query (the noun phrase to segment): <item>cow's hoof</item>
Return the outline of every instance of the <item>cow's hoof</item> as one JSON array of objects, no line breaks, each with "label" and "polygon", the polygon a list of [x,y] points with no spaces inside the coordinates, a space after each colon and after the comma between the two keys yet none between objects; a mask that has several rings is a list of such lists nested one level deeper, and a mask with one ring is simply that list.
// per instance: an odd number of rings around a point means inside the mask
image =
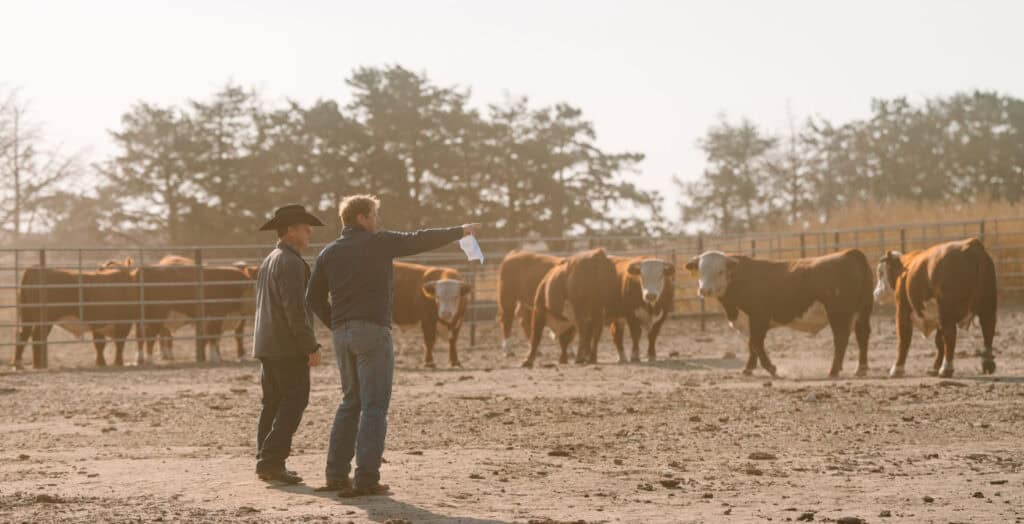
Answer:
[{"label": "cow's hoof", "polygon": [[753,374],[753,368],[745,368],[744,370],[743,368],[742,374],[745,375],[749,376]]},{"label": "cow's hoof", "polygon": [[868,368],[866,367],[860,367],[856,370],[855,375],[857,377],[866,377],[868,374]]},{"label": "cow's hoof", "polygon": [[838,371],[834,371],[829,373],[828,378],[832,380],[835,380],[840,378],[840,374]]},{"label": "cow's hoof", "polygon": [[939,376],[942,378],[951,378],[954,374],[954,370],[953,366],[948,366],[944,365],[939,371]]},{"label": "cow's hoof", "polygon": [[641,361],[640,357],[638,356],[632,356],[630,360],[631,363],[640,363]]},{"label": "cow's hoof", "polygon": [[927,369],[926,374],[929,376],[938,376],[939,372],[939,368],[932,368],[928,370]]},{"label": "cow's hoof", "polygon": [[12,369],[15,371],[19,371],[24,369],[23,365],[19,362],[14,362],[16,363],[12,363]]},{"label": "cow's hoof", "polygon": [[649,355],[647,359],[647,362],[652,363],[657,361],[657,357],[654,355]]},{"label": "cow's hoof", "polygon": [[901,366],[894,365],[890,370],[889,375],[890,378],[901,378],[905,376],[905,367]]},{"label": "cow's hoof", "polygon": [[103,360],[97,360],[94,364],[98,367],[106,367],[107,363]]},{"label": "cow's hoof", "polygon": [[769,372],[769,374],[773,377],[777,377],[777,370],[776,366],[772,365],[769,365],[764,368]]},{"label": "cow's hoof", "polygon": [[422,364],[423,368],[432,369],[436,368],[436,364],[432,361],[427,361]]},{"label": "cow's hoof", "polygon": [[983,374],[994,374],[996,370],[996,364],[994,359],[989,358],[982,361],[982,370]]},{"label": "cow's hoof", "polygon": [[533,366],[533,361],[531,360],[527,360],[522,362],[521,367],[524,368],[532,368]]},{"label": "cow's hoof", "polygon": [[458,361],[455,361],[450,363],[450,367],[455,368],[462,368],[462,364]]}]

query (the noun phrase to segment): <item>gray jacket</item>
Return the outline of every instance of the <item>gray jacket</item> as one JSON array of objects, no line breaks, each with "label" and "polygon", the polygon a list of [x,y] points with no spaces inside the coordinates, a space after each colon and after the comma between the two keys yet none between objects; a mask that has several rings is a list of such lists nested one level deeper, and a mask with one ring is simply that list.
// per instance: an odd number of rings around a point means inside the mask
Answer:
[{"label": "gray jacket", "polygon": [[306,358],[308,354],[315,352],[320,348],[315,337],[312,316],[307,312],[304,301],[306,286],[310,276],[310,268],[297,251],[291,246],[283,242],[278,242],[277,246],[264,260],[259,269],[257,280],[253,354],[255,358],[272,359]]}]

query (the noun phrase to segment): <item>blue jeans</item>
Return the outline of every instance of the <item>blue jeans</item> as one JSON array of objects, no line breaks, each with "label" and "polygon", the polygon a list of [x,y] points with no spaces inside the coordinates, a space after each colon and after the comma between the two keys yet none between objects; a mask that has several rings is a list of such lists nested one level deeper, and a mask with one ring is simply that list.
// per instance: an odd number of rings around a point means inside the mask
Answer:
[{"label": "blue jeans", "polygon": [[331,431],[325,475],[327,482],[342,480],[349,475],[353,455],[357,461],[353,482],[355,488],[369,487],[378,483],[387,427],[387,414],[391,397],[394,365],[393,341],[390,328],[366,321],[347,321],[333,331],[333,344],[341,379],[343,398],[337,410]]}]

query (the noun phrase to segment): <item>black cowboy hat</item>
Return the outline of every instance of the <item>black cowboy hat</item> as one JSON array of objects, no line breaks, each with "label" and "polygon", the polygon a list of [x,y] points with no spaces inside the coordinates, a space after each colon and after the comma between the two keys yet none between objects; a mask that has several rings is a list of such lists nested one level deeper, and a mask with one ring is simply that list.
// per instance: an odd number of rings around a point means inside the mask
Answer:
[{"label": "black cowboy hat", "polygon": [[296,224],[307,224],[313,226],[324,226],[324,224],[315,216],[307,212],[303,206],[298,204],[292,204],[277,208],[274,213],[274,217],[260,228],[260,231],[270,231]]}]

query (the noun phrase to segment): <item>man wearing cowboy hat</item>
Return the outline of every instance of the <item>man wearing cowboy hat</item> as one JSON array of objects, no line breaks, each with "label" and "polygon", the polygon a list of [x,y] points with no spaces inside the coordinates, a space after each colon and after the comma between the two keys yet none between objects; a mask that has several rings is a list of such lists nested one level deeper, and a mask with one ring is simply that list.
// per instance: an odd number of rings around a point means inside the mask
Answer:
[{"label": "man wearing cowboy hat", "polygon": [[[319,255],[307,291],[306,299],[309,310],[332,329],[334,351],[341,378],[343,398],[337,410],[330,436],[325,474],[326,486],[318,490],[337,491],[344,497],[387,493],[389,487],[379,482],[394,368],[393,342],[390,329],[392,316],[393,259],[432,250],[478,232],[480,223],[439,229],[428,229],[410,233],[381,230],[378,226],[379,199],[369,195],[354,195],[342,201],[339,211],[343,229],[340,237],[326,246]],[[353,480],[348,478],[354,456],[356,464]]]},{"label": "man wearing cowboy hat", "polygon": [[310,244],[311,226],[324,226],[318,218],[308,213],[303,206],[294,204],[277,208],[272,219],[261,227],[259,231],[276,231],[279,239],[275,248],[263,261],[258,271],[254,328],[254,355],[261,363],[262,408],[258,423],[256,472],[260,479],[294,484],[302,481],[301,477],[286,469],[285,462],[290,453],[292,439],[308,403],[310,388],[310,368],[319,364],[320,354],[311,316],[307,312],[304,302],[305,289],[310,275],[310,268],[300,254]]}]

